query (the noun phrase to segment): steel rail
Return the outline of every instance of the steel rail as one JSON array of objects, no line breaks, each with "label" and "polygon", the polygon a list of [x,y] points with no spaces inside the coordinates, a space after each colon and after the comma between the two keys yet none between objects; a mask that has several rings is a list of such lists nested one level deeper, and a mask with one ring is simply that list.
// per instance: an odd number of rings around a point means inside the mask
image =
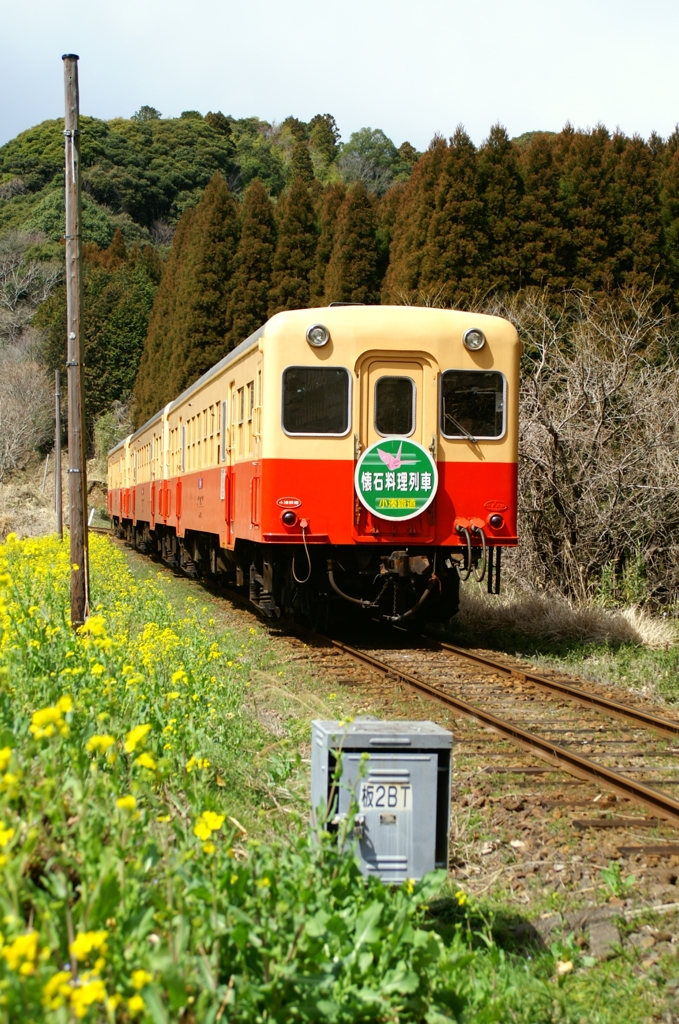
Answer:
[{"label": "steel rail", "polygon": [[535,756],[576,777],[588,781],[597,781],[610,789],[651,809],[660,817],[679,827],[679,801],[634,779],[628,778],[616,771],[573,752],[562,746],[513,724],[459,698],[361,650],[352,647],[340,641],[318,636],[329,644],[339,649],[349,656],[368,665],[443,704],[459,711],[465,715],[492,728]]},{"label": "steel rail", "polygon": [[558,692],[584,704],[604,710],[611,714],[626,720],[634,720],[643,726],[652,728],[662,733],[679,737],[679,723],[657,716],[638,708],[620,703],[561,681],[553,680],[533,672],[511,667],[486,657],[438,640],[430,641],[429,637],[422,637],[444,651],[519,681],[528,681],[545,690]]},{"label": "steel rail", "polygon": [[[575,753],[538,735],[513,724],[444,691],[365,652],[352,647],[342,642],[305,629],[297,630],[325,645],[331,646],[426,695],[430,698],[492,728],[538,758],[582,780],[599,782],[606,787],[651,809],[660,817],[679,827],[679,800]],[[432,640],[432,645],[506,675],[526,680],[608,711],[621,717],[676,735],[679,731],[679,726],[650,714],[542,677],[535,673],[521,671],[442,642]],[[259,612],[258,608],[239,594],[228,590],[221,593],[245,608]]]}]

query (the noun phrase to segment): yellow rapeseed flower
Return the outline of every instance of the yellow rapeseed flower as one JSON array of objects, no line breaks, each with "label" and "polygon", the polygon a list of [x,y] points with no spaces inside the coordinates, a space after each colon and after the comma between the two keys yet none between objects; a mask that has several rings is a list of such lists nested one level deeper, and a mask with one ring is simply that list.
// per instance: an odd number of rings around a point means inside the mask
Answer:
[{"label": "yellow rapeseed flower", "polygon": [[106,941],[109,933],[105,930],[98,931],[84,932],[79,932],[75,939],[70,945],[69,950],[75,958],[80,961],[86,960],[92,952],[101,950],[102,954],[106,952]]},{"label": "yellow rapeseed flower", "polygon": [[5,772],[8,766],[11,759],[12,751],[10,747],[6,746],[0,749],[0,772]]},{"label": "yellow rapeseed flower", "polygon": [[3,822],[0,822],[0,848],[6,847],[15,834],[15,829],[9,826],[5,826]]},{"label": "yellow rapeseed flower", "polygon": [[152,756],[145,752],[140,755],[135,761],[135,765],[152,770],[155,770],[157,766],[156,762]]},{"label": "yellow rapeseed flower", "polygon": [[62,716],[72,710],[72,701],[70,696],[61,696],[56,705],[43,708],[33,713],[29,730],[36,739],[49,738],[57,731],[63,736],[68,736],[68,726]]},{"label": "yellow rapeseed flower", "polygon": [[48,981],[43,988],[43,1005],[48,1009],[55,1010],[63,1006],[70,996],[72,989],[69,983],[71,978],[71,970],[57,971]]},{"label": "yellow rapeseed flower", "polygon": [[206,758],[202,758],[193,756],[186,764],[185,767],[187,772],[191,773],[195,767],[204,770],[210,767],[210,761]]},{"label": "yellow rapeseed flower", "polygon": [[202,848],[203,852],[209,855],[213,854],[216,849],[215,844],[210,841],[203,843]]},{"label": "yellow rapeseed flower", "polygon": [[103,981],[99,978],[84,975],[81,981],[81,985],[73,989],[70,998],[71,1004],[74,1014],[77,1019],[82,1019],[86,1017],[91,1006],[96,1003],[104,1003],[106,999],[106,989]]},{"label": "yellow rapeseed flower", "polygon": [[83,625],[78,628],[78,633],[83,634],[89,633],[92,636],[96,637],[105,636],[106,632],[105,625],[105,618],[101,615],[91,615]]},{"label": "yellow rapeseed flower", "polygon": [[117,798],[116,803],[117,808],[124,810],[135,810],[137,803],[135,797],[130,794]]},{"label": "yellow rapeseed flower", "polygon": [[96,663],[90,667],[90,671],[92,675],[97,676],[101,675],[106,671],[105,666],[100,663]]},{"label": "yellow rapeseed flower", "polygon": [[115,743],[115,739],[113,736],[106,734],[99,734],[97,735],[93,735],[85,744],[86,750],[91,753],[98,753],[105,754]]},{"label": "yellow rapeseed flower", "polygon": [[28,976],[35,973],[35,962],[38,952],[38,933],[32,930],[16,938],[11,944],[5,945],[2,949],[2,953],[11,971],[16,971],[23,976]]},{"label": "yellow rapeseed flower", "polygon": [[151,730],[151,725],[147,723],[136,726],[127,733],[124,748],[127,753],[133,753],[141,742],[142,743],[147,735]]},{"label": "yellow rapeseed flower", "polygon": [[204,841],[208,840],[213,832],[220,830],[225,820],[225,815],[220,815],[210,810],[206,810],[199,816],[193,830],[195,835],[200,839]]},{"label": "yellow rapeseed flower", "polygon": [[144,969],[139,969],[132,972],[131,981],[134,988],[139,991],[152,981],[152,975]]},{"label": "yellow rapeseed flower", "polygon": [[145,1005],[142,995],[136,994],[130,998],[127,1003],[128,1009],[132,1016],[136,1016],[144,1011]]}]

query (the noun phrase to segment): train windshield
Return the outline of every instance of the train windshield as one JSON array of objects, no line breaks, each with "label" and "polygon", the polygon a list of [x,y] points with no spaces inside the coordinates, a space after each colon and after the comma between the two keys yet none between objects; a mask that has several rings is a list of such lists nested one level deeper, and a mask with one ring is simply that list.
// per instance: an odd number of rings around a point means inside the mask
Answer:
[{"label": "train windshield", "polygon": [[415,384],[411,378],[398,376],[384,376],[379,378],[375,385],[375,428],[378,433],[384,436],[397,435],[411,435],[414,429],[415,408]]},{"label": "train windshield", "polygon": [[290,367],[283,374],[282,418],[284,431],[289,434],[313,435],[345,435],[349,428],[349,400],[350,380],[348,371],[344,368]]},{"label": "train windshield", "polygon": [[504,432],[505,404],[505,379],[502,373],[495,371],[448,370],[442,374],[441,389],[441,429],[444,436],[453,438],[462,437],[474,440],[500,438]]}]

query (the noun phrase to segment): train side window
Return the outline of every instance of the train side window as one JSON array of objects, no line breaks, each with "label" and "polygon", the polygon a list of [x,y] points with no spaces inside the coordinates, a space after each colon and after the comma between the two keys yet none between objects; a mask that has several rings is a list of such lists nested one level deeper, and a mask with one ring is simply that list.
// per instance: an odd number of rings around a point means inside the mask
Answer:
[{"label": "train side window", "polygon": [[441,430],[444,436],[452,438],[465,438],[477,440],[489,440],[501,438],[505,430],[506,384],[505,376],[498,371],[448,370],[441,375]]},{"label": "train side window", "polygon": [[221,430],[220,443],[221,461],[226,461],[227,455],[227,445],[226,441],[227,427],[227,401],[223,399],[221,407]]},{"label": "train side window", "polygon": [[332,367],[289,367],[283,372],[282,389],[282,421],[284,431],[289,434],[300,435],[320,435],[343,436],[348,432],[350,424],[350,374],[345,368]]},{"label": "train side window", "polygon": [[374,402],[375,408],[375,430],[383,436],[402,435],[408,436],[413,433],[415,422],[415,412],[416,390],[414,381],[410,377],[394,376],[383,376],[376,381]]}]

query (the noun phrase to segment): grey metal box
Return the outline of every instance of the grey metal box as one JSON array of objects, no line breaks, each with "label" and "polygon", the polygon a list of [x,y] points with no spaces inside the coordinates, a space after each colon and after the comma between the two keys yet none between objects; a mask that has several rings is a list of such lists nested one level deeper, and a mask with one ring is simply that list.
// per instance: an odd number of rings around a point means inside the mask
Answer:
[{"label": "grey metal box", "polygon": [[[311,785],[312,823],[322,820],[337,825],[350,811],[354,797],[357,805],[354,834],[357,839],[357,852],[363,873],[396,883],[409,879],[418,879],[436,867],[447,868],[451,783],[452,733],[429,721],[386,721],[364,718],[346,724],[335,721],[312,721]],[[341,752],[342,772],[339,784],[333,782],[338,757]]]}]

